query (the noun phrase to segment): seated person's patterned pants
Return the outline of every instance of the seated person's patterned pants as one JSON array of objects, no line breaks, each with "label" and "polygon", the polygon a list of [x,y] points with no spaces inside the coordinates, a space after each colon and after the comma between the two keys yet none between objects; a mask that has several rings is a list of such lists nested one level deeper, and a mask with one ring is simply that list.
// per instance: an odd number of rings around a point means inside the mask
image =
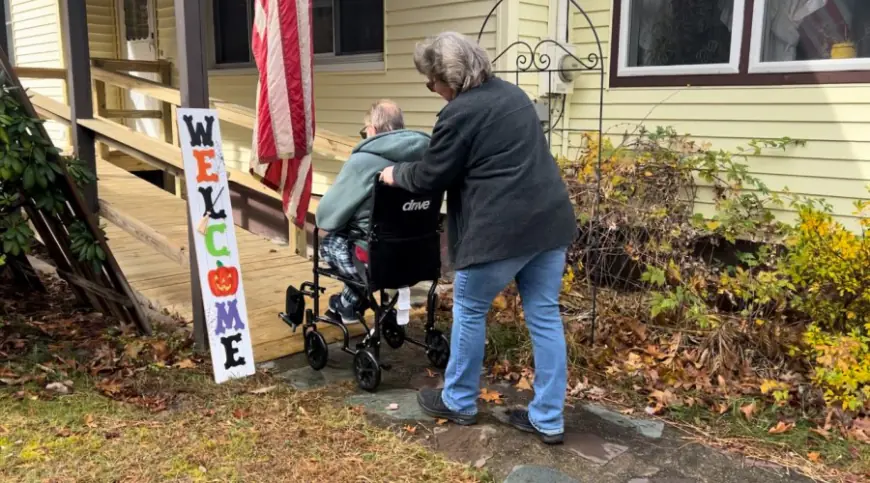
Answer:
[{"label": "seated person's patterned pants", "polygon": [[[351,279],[360,280],[352,259],[352,245],[347,237],[336,233],[329,233],[320,240],[320,259],[336,270],[343,276]],[[352,314],[357,310],[361,310],[363,306],[360,296],[354,288],[345,285],[338,299],[334,296],[330,298],[329,308],[340,315],[347,322],[359,320]],[[333,299],[341,302],[339,307]]]}]

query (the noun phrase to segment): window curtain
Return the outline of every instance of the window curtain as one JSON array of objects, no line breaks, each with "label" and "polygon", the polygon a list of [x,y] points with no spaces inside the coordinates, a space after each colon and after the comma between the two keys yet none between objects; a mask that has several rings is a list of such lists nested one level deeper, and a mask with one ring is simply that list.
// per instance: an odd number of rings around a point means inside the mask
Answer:
[{"label": "window curtain", "polygon": [[765,31],[764,41],[762,47],[762,60],[770,62],[797,60],[798,46],[801,36],[801,23],[812,14],[825,7],[829,0],[768,0],[766,4]]}]

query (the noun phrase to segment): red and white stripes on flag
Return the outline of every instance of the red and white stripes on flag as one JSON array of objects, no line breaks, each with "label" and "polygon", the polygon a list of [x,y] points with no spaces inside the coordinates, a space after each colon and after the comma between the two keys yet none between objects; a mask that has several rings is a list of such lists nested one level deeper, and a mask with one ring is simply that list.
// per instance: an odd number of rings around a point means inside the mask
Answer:
[{"label": "red and white stripes on flag", "polygon": [[263,183],[282,194],[284,213],[297,226],[303,227],[311,198],[312,168],[311,156],[315,130],[313,88],[313,43],[311,27],[311,0],[255,0],[252,51],[259,73],[256,101],[256,124],[253,128],[251,171],[261,177]]}]

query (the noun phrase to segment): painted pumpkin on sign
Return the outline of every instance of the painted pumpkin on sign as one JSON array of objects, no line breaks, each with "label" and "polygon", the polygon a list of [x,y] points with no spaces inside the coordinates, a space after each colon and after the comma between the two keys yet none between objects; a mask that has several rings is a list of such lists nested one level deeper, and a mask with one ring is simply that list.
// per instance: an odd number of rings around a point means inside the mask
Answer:
[{"label": "painted pumpkin on sign", "polygon": [[226,267],[217,261],[218,268],[208,272],[208,282],[212,293],[216,296],[228,296],[236,294],[239,284],[238,268],[233,267]]}]

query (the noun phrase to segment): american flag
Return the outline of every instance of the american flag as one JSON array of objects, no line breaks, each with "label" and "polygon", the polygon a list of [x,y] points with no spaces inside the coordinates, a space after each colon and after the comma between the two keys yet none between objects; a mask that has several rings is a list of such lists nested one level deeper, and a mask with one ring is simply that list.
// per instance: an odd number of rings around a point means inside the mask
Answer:
[{"label": "american flag", "polygon": [[256,123],[253,132],[251,171],[262,178],[263,183],[282,194],[283,208],[287,217],[299,227],[303,227],[311,196],[312,176],[312,150],[315,130],[313,88],[313,43],[311,25],[311,0],[255,0],[255,8],[252,41],[252,51],[259,73],[256,101]]}]

